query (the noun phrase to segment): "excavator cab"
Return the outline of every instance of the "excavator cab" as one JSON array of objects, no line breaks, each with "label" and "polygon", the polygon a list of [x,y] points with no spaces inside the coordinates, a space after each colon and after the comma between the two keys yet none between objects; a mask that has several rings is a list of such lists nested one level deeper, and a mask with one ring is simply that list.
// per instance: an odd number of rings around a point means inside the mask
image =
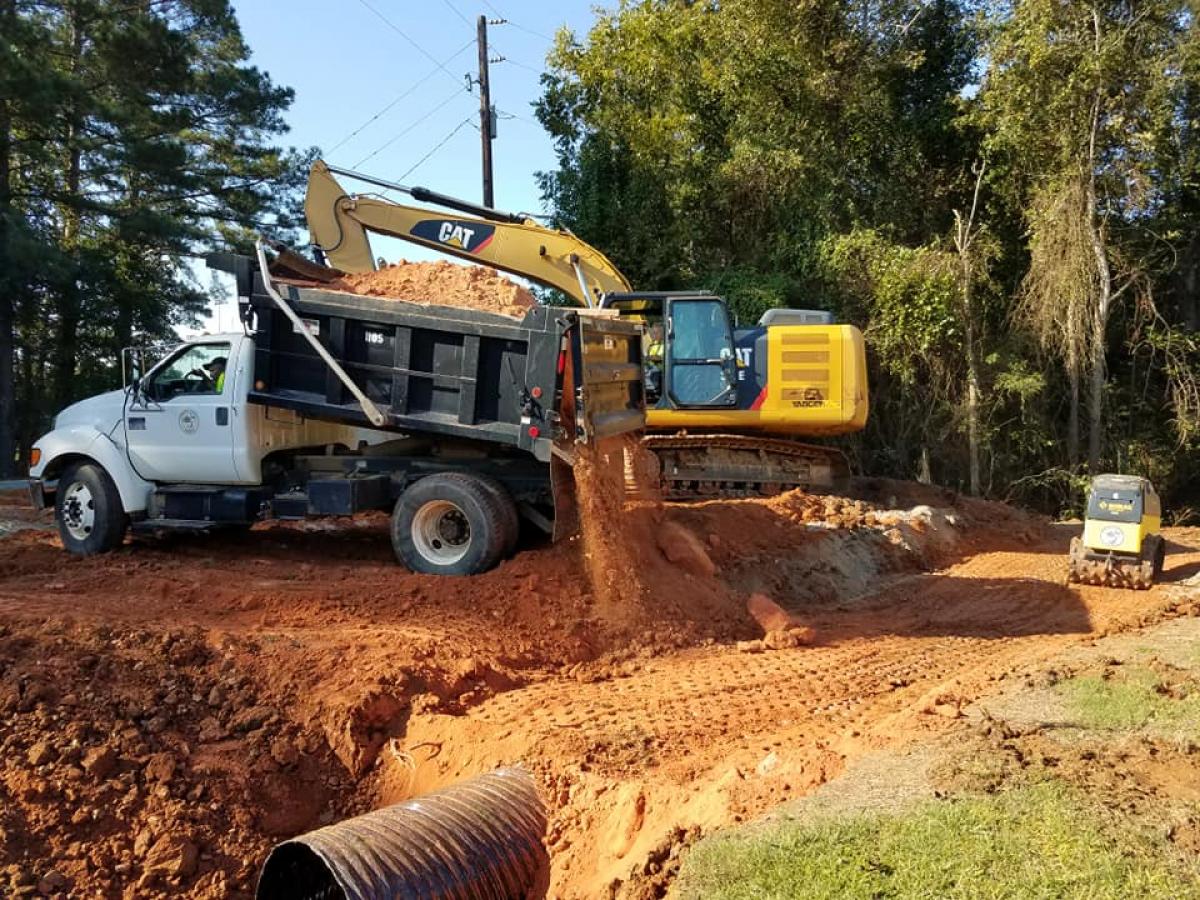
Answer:
[{"label": "excavator cab", "polygon": [[601,308],[615,310],[619,315],[640,321],[646,326],[647,342],[646,348],[648,404],[656,408],[677,409],[730,408],[736,406],[738,377],[732,323],[724,300],[714,295],[694,292],[606,293],[601,302]]}]

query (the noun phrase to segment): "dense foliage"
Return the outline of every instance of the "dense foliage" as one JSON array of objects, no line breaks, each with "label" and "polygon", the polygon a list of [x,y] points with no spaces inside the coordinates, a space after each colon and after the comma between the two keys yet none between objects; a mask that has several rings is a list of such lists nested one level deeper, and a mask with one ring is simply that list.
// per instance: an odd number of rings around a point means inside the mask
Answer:
[{"label": "dense foliage", "polygon": [[244,243],[251,232],[286,232],[294,219],[296,181],[307,171],[302,161],[272,145],[272,139],[286,130],[282,118],[293,96],[247,62],[249,53],[227,0],[159,0],[150,4],[101,0],[0,0],[0,475],[7,474],[56,409],[73,400],[120,383],[119,349],[134,343],[172,338],[174,325],[196,319],[205,309],[208,284],[199,283],[193,263],[209,248]]},{"label": "dense foliage", "polygon": [[1059,510],[1075,501],[1080,476],[1099,469],[1141,472],[1156,478],[1177,512],[1200,502],[1193,480],[1199,434],[1200,272],[1200,43],[1191,0],[627,0],[600,17],[587,36],[559,33],[537,113],[557,143],[558,167],[540,178],[545,201],[561,222],[605,250],[642,288],[709,287],[725,292],[743,322],[772,305],[824,306],[864,328],[870,348],[872,411],[869,427],[849,448],[863,471],[934,481]]}]

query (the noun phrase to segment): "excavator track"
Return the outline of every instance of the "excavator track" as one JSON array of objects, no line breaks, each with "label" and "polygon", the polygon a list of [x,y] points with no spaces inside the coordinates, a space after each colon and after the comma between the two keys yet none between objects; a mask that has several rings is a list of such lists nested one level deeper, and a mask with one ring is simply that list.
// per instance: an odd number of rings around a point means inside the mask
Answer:
[{"label": "excavator track", "polygon": [[659,480],[662,497],[668,500],[688,500],[734,497],[769,496],[789,489],[800,488],[821,493],[842,493],[849,487],[849,467],[844,455],[838,449],[788,440],[724,434],[676,434],[672,435],[648,435],[642,439],[642,447],[655,455],[659,464]]}]

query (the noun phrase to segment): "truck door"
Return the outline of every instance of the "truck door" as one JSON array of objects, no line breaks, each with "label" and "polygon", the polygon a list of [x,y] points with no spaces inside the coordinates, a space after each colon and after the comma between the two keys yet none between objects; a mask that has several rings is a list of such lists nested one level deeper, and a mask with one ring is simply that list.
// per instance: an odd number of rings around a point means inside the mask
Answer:
[{"label": "truck door", "polygon": [[129,457],[138,474],[148,480],[164,482],[236,483],[238,479],[234,465],[231,408],[234,389],[234,368],[230,363],[230,341],[213,341],[185,345],[147,375],[136,396],[126,407],[125,430]]},{"label": "truck door", "polygon": [[671,298],[666,304],[666,393],[672,406],[686,408],[709,407],[725,408],[736,406],[737,373],[731,325],[726,304],[720,298]]}]

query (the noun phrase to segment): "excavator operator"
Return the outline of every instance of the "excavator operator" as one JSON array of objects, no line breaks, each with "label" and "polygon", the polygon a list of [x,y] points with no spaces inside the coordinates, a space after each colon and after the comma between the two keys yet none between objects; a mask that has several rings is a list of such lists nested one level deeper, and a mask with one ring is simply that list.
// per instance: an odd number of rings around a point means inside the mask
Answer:
[{"label": "excavator operator", "polygon": [[664,329],[661,320],[650,324],[647,335],[647,341],[643,354],[647,399],[651,404],[656,403],[661,395],[663,375],[664,351]]}]

